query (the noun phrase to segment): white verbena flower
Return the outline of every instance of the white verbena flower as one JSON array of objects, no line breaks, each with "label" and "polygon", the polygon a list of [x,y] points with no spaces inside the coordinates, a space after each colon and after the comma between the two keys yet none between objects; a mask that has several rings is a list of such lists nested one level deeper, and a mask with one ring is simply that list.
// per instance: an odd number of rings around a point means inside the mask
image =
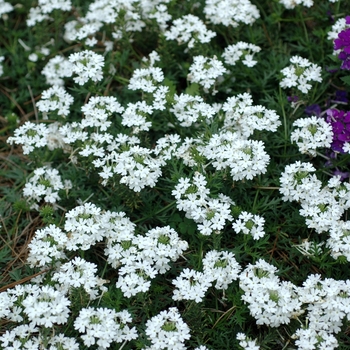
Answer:
[{"label": "white verbena flower", "polygon": [[174,20],[170,29],[164,32],[165,38],[168,40],[177,40],[178,44],[187,43],[188,48],[193,48],[196,42],[203,43],[209,43],[211,39],[216,36],[216,33],[212,31],[207,29],[204,23],[198,17],[191,14],[188,14],[178,19]]},{"label": "white verbena flower", "polygon": [[292,56],[290,60],[291,65],[281,70],[282,75],[284,76],[280,83],[280,87],[285,88],[296,87],[300,91],[306,94],[310,90],[312,86],[309,82],[322,82],[321,71],[321,67],[313,63],[306,59],[299,56]]},{"label": "white verbena flower", "polygon": [[36,231],[34,236],[28,246],[29,252],[27,262],[32,268],[37,266],[44,267],[52,265],[56,262],[67,258],[65,252],[64,252],[66,244],[68,240],[66,233],[64,232],[58,227],[54,225],[50,225],[42,229]]},{"label": "white verbena flower", "polygon": [[248,67],[252,67],[258,62],[252,58],[254,58],[254,54],[261,51],[260,47],[253,44],[240,41],[236,44],[230,45],[226,47],[222,56],[224,59],[225,63],[231,65],[235,65],[238,60],[242,59],[242,63]]},{"label": "white verbena flower", "polygon": [[293,123],[293,126],[296,127],[291,134],[291,141],[296,142],[298,146],[301,153],[307,153],[315,157],[317,148],[330,148],[333,138],[333,133],[332,126],[323,119],[314,116],[307,118],[301,118],[297,120]]},{"label": "white verbena flower", "polygon": [[215,24],[222,24],[225,26],[230,26],[237,27],[240,23],[249,24],[253,24],[260,16],[258,8],[254,5],[248,0],[206,0],[205,3],[204,12],[208,20]]},{"label": "white verbena flower", "polygon": [[89,347],[96,344],[98,345],[100,349],[104,349],[109,348],[112,342],[122,343],[124,341],[128,341],[137,338],[137,332],[135,327],[130,328],[128,324],[132,321],[131,315],[128,311],[124,310],[120,312],[116,312],[115,310],[106,308],[98,308],[94,309],[91,307],[81,309],[78,316],[74,322],[74,328],[82,334],[80,337],[83,341],[85,345]]},{"label": "white verbena flower", "polygon": [[254,215],[245,211],[242,211],[238,218],[232,225],[237,234],[238,233],[242,232],[245,234],[251,234],[254,240],[261,238],[265,235],[264,229],[264,225],[265,221],[264,218],[258,215]]},{"label": "white verbena flower", "polygon": [[215,55],[213,58],[205,57],[201,55],[194,57],[191,65],[189,69],[189,73],[187,79],[192,82],[198,83],[199,85],[203,86],[205,93],[212,87],[214,87],[213,95],[216,92],[215,87],[215,83],[218,81],[216,80],[228,71],[223,66],[222,62],[218,60]]},{"label": "white verbena flower", "polygon": [[237,279],[240,272],[241,268],[235,258],[233,253],[225,251],[220,251],[212,250],[208,251],[202,261],[203,265],[203,271],[206,276],[209,276],[209,280],[216,281],[215,288],[220,289],[227,289],[229,284],[233,281]]},{"label": "white verbena flower", "polygon": [[73,62],[72,71],[79,76],[73,78],[75,82],[82,86],[84,84],[90,79],[95,82],[102,80],[103,76],[102,69],[104,65],[104,57],[94,52],[89,50],[78,52],[71,54],[68,59],[72,64]]},{"label": "white verbena flower", "polygon": [[[52,87],[47,90],[43,91],[41,96],[41,100],[36,103],[38,110],[44,114],[44,119],[47,119],[49,114],[51,120],[55,115],[66,117],[69,113],[69,107],[74,101],[73,97],[68,93],[66,91],[63,87],[57,85],[53,85]],[[48,113],[50,112],[56,112],[54,113]]]},{"label": "white verbena flower", "polygon": [[157,315],[153,317],[146,322],[146,334],[151,342],[151,349],[170,349],[185,350],[186,348],[184,342],[190,338],[190,330],[187,324],[183,321],[177,308],[173,307],[166,310],[162,311]]}]

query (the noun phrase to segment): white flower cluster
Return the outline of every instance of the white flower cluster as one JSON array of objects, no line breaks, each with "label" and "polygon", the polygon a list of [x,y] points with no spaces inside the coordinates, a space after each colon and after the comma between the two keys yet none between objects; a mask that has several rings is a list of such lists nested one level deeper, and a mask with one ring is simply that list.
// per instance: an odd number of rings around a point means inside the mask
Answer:
[{"label": "white flower cluster", "polygon": [[183,321],[179,312],[176,307],[172,307],[167,310],[162,311],[157,315],[153,317],[146,322],[146,334],[151,343],[152,346],[145,348],[151,350],[164,349],[184,350],[188,348],[183,343],[190,338],[190,330],[187,324]]},{"label": "white flower cluster", "polygon": [[237,219],[232,225],[236,233],[244,232],[242,233],[247,234],[253,235],[252,236],[254,240],[256,240],[261,238],[265,235],[264,228],[265,219],[258,215],[254,215],[245,211],[242,211]]},{"label": "white flower cluster", "polygon": [[188,14],[178,19],[174,20],[172,25],[170,29],[164,32],[165,38],[168,40],[177,40],[178,44],[187,43],[187,48],[193,48],[197,42],[202,43],[209,43],[212,38],[216,36],[216,33],[212,31],[207,29],[204,23],[198,17],[191,14]]},{"label": "white flower cluster", "polygon": [[114,96],[97,96],[95,97],[90,97],[89,101],[85,105],[81,107],[81,111],[84,113],[84,117],[82,120],[80,125],[84,128],[89,127],[96,129],[103,132],[108,130],[107,129],[111,126],[112,122],[107,119],[115,113],[121,114],[124,110],[124,109]]},{"label": "white flower cluster", "polygon": [[285,6],[286,9],[293,9],[298,5],[305,5],[303,6],[309,7],[313,6],[313,0],[279,0],[279,3]]},{"label": "white flower cluster", "polygon": [[297,143],[300,152],[304,154],[306,153],[316,157],[316,152],[317,148],[330,148],[333,138],[333,133],[332,126],[323,119],[314,116],[307,118],[301,118],[297,120],[293,123],[293,126],[296,127],[291,134],[291,141]]},{"label": "white flower cluster", "polygon": [[274,110],[270,110],[260,105],[253,105],[253,100],[251,94],[247,93],[243,93],[236,96],[229,97],[223,105],[222,110],[225,112],[224,129],[232,129],[240,133],[245,138],[247,138],[253,134],[255,130],[265,130],[275,132],[281,124],[279,117]]},{"label": "white flower cluster", "polygon": [[27,24],[29,27],[33,26],[37,23],[45,20],[50,18],[48,15],[55,10],[68,11],[72,10],[72,5],[71,0],[38,0],[38,7],[31,7],[30,10],[29,15],[27,19]]},{"label": "white flower cluster", "polygon": [[297,162],[287,166],[280,179],[281,186],[280,191],[283,195],[282,199],[286,201],[299,201],[301,205],[300,214],[306,218],[306,223],[308,227],[314,229],[318,233],[329,232],[329,238],[327,241],[327,246],[331,251],[331,255],[336,259],[341,256],[345,256],[350,262],[350,245],[348,240],[350,225],[349,221],[343,221],[342,218],[345,212],[350,206],[350,184],[340,182],[340,176],[333,176],[328,182],[327,186],[322,187],[322,182],[314,175],[309,174],[316,169],[309,163]]},{"label": "white flower cluster", "polygon": [[248,305],[251,315],[255,318],[258,325],[266,324],[272,327],[278,327],[282,324],[288,324],[292,318],[302,313],[300,310],[301,306],[295,286],[290,282],[282,281],[275,275],[277,269],[260,258],[254,265],[251,264],[240,274],[239,281],[240,288],[245,292],[242,298]]},{"label": "white flower cluster", "polygon": [[140,141],[136,136],[130,137],[124,134],[119,134],[116,138],[111,141],[107,148],[107,154],[101,153],[97,154],[100,158],[92,163],[97,167],[101,167],[103,171],[98,174],[104,179],[102,183],[103,185],[107,184],[109,178],[111,178],[116,174],[121,175],[120,183],[125,184],[131,189],[137,193],[147,186],[154,187],[158,179],[161,175],[161,168],[166,162],[160,157],[153,157],[154,151],[144,147],[139,146]]},{"label": "white flower cluster", "polygon": [[[338,38],[338,34],[342,31],[346,29],[350,28],[350,24],[347,24],[345,18],[340,18],[336,20],[336,21],[332,26],[330,31],[329,31],[327,35],[327,39],[333,41]],[[334,53],[335,54],[336,54],[335,50]]]},{"label": "white flower cluster", "polygon": [[41,73],[45,76],[47,84],[52,85],[56,85],[61,86],[65,84],[63,78],[71,77],[73,73],[72,68],[73,64],[64,57],[60,55],[57,55],[49,60],[43,69]]},{"label": "white flower cluster", "polygon": [[63,183],[60,174],[57,169],[53,169],[47,166],[35,169],[33,174],[27,181],[23,189],[23,195],[27,198],[33,209],[39,210],[39,204],[43,201],[47,203],[51,203],[55,209],[55,205],[60,199],[59,195],[59,191],[63,190],[67,190],[72,188],[72,184],[70,180],[65,180]]},{"label": "white flower cluster", "polygon": [[79,249],[83,250],[87,250],[92,246],[104,239],[106,231],[109,225],[108,221],[104,220],[105,215],[109,216],[103,213],[95,204],[87,202],[87,203],[76,207],[66,213],[65,218],[64,228],[68,235],[69,239],[66,245],[66,249],[75,251]]},{"label": "white flower cluster", "polygon": [[[50,119],[54,118],[57,114],[59,116],[66,117],[69,113],[69,107],[74,101],[73,97],[68,93],[66,91],[63,87],[57,85],[53,85],[52,87],[47,90],[43,91],[41,96],[41,100],[36,103],[36,105],[40,112],[44,113],[44,119],[47,119],[49,114]],[[48,113],[50,112],[56,112],[54,113]]]},{"label": "white flower cluster", "polygon": [[257,344],[257,340],[253,340],[248,337],[243,333],[237,333],[236,338],[238,341],[239,339],[239,345],[245,350],[259,350],[260,348]]},{"label": "white flower cluster", "polygon": [[191,182],[189,178],[180,178],[178,183],[172,193],[172,195],[177,199],[177,208],[180,210],[185,211],[187,218],[192,219],[198,224],[197,227],[199,232],[203,235],[209,235],[214,232],[218,233],[224,229],[227,220],[232,221],[233,219],[230,213],[231,205],[234,205],[233,201],[228,197],[220,193],[217,198],[212,198],[209,196],[210,192],[206,186],[207,182],[204,176],[196,171]]},{"label": "white flower cluster", "polygon": [[73,78],[75,82],[79,84],[79,85],[83,85],[90,79],[95,82],[102,80],[103,76],[102,69],[104,65],[104,57],[90,50],[86,50],[71,54],[68,58],[69,62],[73,63],[72,67],[72,71],[79,76]]},{"label": "white flower cluster", "polygon": [[52,281],[58,282],[60,290],[67,294],[71,293],[72,289],[82,287],[89,296],[91,301],[97,298],[102,294],[107,291],[107,287],[103,286],[107,281],[100,278],[96,276],[97,270],[97,265],[89,262],[79,257],[75,257],[74,259],[64,264],[60,265],[52,275]]},{"label": "white flower cluster", "polygon": [[211,287],[212,283],[216,281],[215,288],[226,290],[229,284],[233,281],[237,279],[241,268],[235,259],[233,253],[224,251],[220,252],[215,250],[207,252],[203,260],[203,272],[187,268],[184,269],[177,278],[172,281],[172,283],[176,288],[173,292],[173,300],[193,300],[198,303],[202,301],[208,289]]},{"label": "white flower cluster", "polygon": [[[0,293],[0,299],[5,303],[0,306],[0,316],[15,322],[22,322],[25,318],[29,321],[26,321],[29,327],[27,329],[28,333],[35,332],[35,326],[43,326],[49,328],[53,327],[54,324],[64,324],[68,319],[70,311],[69,309],[70,303],[69,299],[60,291],[51,286],[42,286],[31,284],[27,284],[25,285],[17,285],[14,289],[10,289],[5,292]],[[1,339],[2,343],[10,334],[5,334]],[[18,335],[15,331],[14,336]]]},{"label": "white flower cluster", "polygon": [[207,145],[203,146],[201,153],[208,159],[212,161],[212,165],[218,170],[230,169],[230,173],[234,181],[245,179],[253,179],[254,176],[265,173],[270,159],[270,156],[265,151],[263,141],[250,140],[243,138],[238,132],[222,131],[218,134],[214,134],[210,139]]},{"label": "white flower cluster", "polygon": [[39,123],[33,123],[28,121],[14,131],[14,136],[10,136],[7,141],[10,144],[16,143],[17,144],[21,144],[23,148],[23,154],[28,154],[32,152],[36,148],[41,147],[45,147],[47,144],[47,140],[49,133],[49,128],[45,124]]},{"label": "white flower cluster", "polygon": [[203,98],[199,96],[193,96],[186,94],[178,95],[174,95],[174,102],[170,110],[175,116],[180,123],[180,125],[184,127],[188,127],[195,123],[199,121],[210,124],[210,121],[216,113],[216,109],[204,102]]},{"label": "white flower cluster", "polygon": [[228,71],[224,67],[222,62],[218,60],[216,56],[212,58],[206,57],[200,55],[194,57],[191,65],[189,69],[189,73],[187,79],[192,82],[197,83],[204,88],[204,92],[208,92],[211,87],[213,87],[213,95],[217,92],[215,89],[215,85],[218,79],[225,73]]},{"label": "white flower cluster", "polygon": [[134,235],[132,231],[109,239],[105,252],[108,257],[108,261],[114,266],[122,265],[119,269],[119,277],[116,286],[122,290],[124,296],[129,297],[133,296],[140,292],[146,292],[150,287],[150,279],[152,279],[158,274],[163,274],[170,269],[169,262],[177,260],[182,253],[188,248],[188,243],[180,239],[176,231],[167,226],[165,227],[157,227],[148,231],[145,235]]},{"label": "white flower cluster", "polygon": [[256,65],[257,61],[254,58],[254,54],[261,51],[260,47],[253,44],[240,41],[236,44],[227,46],[224,51],[222,55],[226,64],[231,65],[235,65],[238,60],[242,59],[242,63],[248,67],[252,67]]},{"label": "white flower cluster", "polygon": [[320,275],[310,275],[299,289],[299,300],[303,303],[308,304],[306,309],[308,321],[308,325],[297,330],[294,337],[299,339],[295,342],[299,349],[304,350],[312,348],[319,348],[334,349],[338,347],[338,343],[333,334],[339,333],[343,325],[343,319],[348,319],[350,315],[349,303],[350,299],[350,286],[348,281],[339,281],[329,278],[322,280]]},{"label": "white flower cluster", "polygon": [[28,246],[29,252],[27,262],[32,268],[37,266],[42,267],[49,267],[50,265],[54,265],[58,262],[67,258],[65,251],[64,252],[68,239],[66,233],[64,232],[58,227],[54,225],[50,225],[42,229],[37,230],[33,238]]},{"label": "white flower cluster", "polygon": [[158,67],[151,66],[151,67],[139,69],[134,70],[133,74],[130,80],[128,87],[131,90],[137,90],[139,89],[145,92],[153,93],[157,88],[157,87],[164,79],[164,75],[162,70]]},{"label": "white flower cluster", "polygon": [[291,65],[281,70],[281,72],[284,76],[280,83],[281,88],[286,88],[295,87],[304,94],[308,93],[312,86],[309,82],[322,82],[321,71],[321,67],[313,63],[306,59],[299,56],[294,56],[290,58]]},{"label": "white flower cluster", "polygon": [[[1,16],[10,12],[15,8],[9,3],[4,1],[5,0],[0,0],[0,16]],[[0,75],[1,77],[1,73]]]},{"label": "white flower cluster", "polygon": [[204,12],[208,20],[215,24],[222,24],[226,26],[230,26],[237,27],[241,23],[247,24],[251,24],[255,22],[260,16],[258,8],[254,5],[248,0],[206,0],[205,3]]},{"label": "white flower cluster", "polygon": [[112,342],[121,343],[125,341],[129,341],[137,338],[137,332],[135,327],[129,328],[131,327],[127,324],[133,322],[129,312],[125,310],[117,313],[115,310],[106,308],[95,308],[89,307],[81,309],[78,316],[74,322],[74,328],[83,334],[80,336],[86,346],[90,347],[91,346],[97,344],[101,350],[109,348]]}]

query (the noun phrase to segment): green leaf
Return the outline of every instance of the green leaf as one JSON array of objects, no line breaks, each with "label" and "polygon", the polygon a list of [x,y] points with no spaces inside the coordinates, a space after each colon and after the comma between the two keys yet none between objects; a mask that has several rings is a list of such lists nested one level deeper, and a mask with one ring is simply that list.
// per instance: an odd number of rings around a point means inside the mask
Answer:
[{"label": "green leaf", "polygon": [[347,85],[350,85],[350,76],[345,76],[347,77],[343,77],[339,78]]},{"label": "green leaf", "polygon": [[194,96],[199,95],[199,85],[196,83],[192,83],[191,85],[186,88],[185,93],[189,95]]}]

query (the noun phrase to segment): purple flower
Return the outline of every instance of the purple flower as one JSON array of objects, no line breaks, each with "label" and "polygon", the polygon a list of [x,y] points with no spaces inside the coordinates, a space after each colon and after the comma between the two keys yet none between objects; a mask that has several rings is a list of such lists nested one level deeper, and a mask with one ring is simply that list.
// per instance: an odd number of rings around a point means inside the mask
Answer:
[{"label": "purple flower", "polygon": [[288,103],[289,102],[297,102],[299,99],[299,97],[295,95],[293,96],[287,96]]},{"label": "purple flower", "polygon": [[350,24],[350,16],[346,16],[345,18],[346,20],[346,24]]},{"label": "purple flower", "polygon": [[343,148],[345,142],[350,142],[350,112],[341,111],[336,109],[328,109],[326,112],[327,117],[326,120],[332,127],[333,133],[333,141],[331,145],[332,150],[337,152],[344,153]]},{"label": "purple flower", "polygon": [[314,105],[307,106],[305,109],[305,114],[309,116],[315,116],[320,117],[321,111],[321,109],[319,105],[317,104],[312,104]]},{"label": "purple flower", "polygon": [[[338,33],[338,38],[334,40],[334,50],[343,50],[339,53],[338,58],[343,61],[342,66],[341,64],[341,69],[350,70],[350,28],[348,28]],[[350,16],[346,16],[346,21],[350,20]]]},{"label": "purple flower", "polygon": [[[347,92],[348,91],[341,90],[337,90],[335,94],[334,102],[339,102],[348,103]],[[350,19],[350,16],[349,17]]]},{"label": "purple flower", "polygon": [[340,180],[342,181],[349,177],[350,173],[348,172],[343,172],[337,169],[333,171],[333,175],[338,176],[340,175],[341,176]]}]

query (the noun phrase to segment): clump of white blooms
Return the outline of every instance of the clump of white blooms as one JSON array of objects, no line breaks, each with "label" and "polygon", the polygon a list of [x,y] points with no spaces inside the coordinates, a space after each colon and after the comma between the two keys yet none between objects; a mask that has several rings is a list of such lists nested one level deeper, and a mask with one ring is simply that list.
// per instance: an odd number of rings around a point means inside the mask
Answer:
[{"label": "clump of white blooms", "polygon": [[257,340],[254,340],[248,337],[243,333],[237,333],[236,338],[238,341],[239,339],[239,345],[245,350],[259,350],[260,348],[257,344]]},{"label": "clump of white blooms", "polygon": [[95,299],[100,296],[100,292],[103,293],[107,291],[107,287],[103,286],[107,281],[100,278],[96,276],[97,270],[96,264],[87,261],[79,257],[75,257],[74,259],[66,263],[59,266],[56,271],[52,276],[52,280],[58,282],[61,290],[67,293],[71,292],[73,288],[77,288],[82,287],[89,295],[91,300]]},{"label": "clump of white blooms", "polygon": [[73,64],[64,57],[60,55],[57,55],[49,60],[43,69],[41,73],[45,76],[47,84],[52,85],[56,85],[61,86],[65,84],[63,78],[70,77],[72,76],[72,68]]},{"label": "clump of white blooms", "polygon": [[57,169],[53,169],[47,166],[35,169],[33,174],[28,180],[25,185],[23,189],[23,195],[28,198],[28,202],[31,204],[31,208],[38,210],[39,208],[39,204],[43,201],[52,204],[55,209],[55,205],[60,199],[59,195],[59,191],[63,190],[67,190],[72,188],[72,184],[70,180],[66,180],[63,182],[59,173]]},{"label": "clump of white blooms", "polygon": [[170,29],[164,32],[165,38],[168,40],[176,40],[180,44],[187,43],[187,48],[193,48],[197,42],[202,43],[209,43],[212,38],[216,36],[216,33],[212,31],[207,29],[205,25],[201,19],[191,14],[188,14],[178,19],[174,20]]},{"label": "clump of white blooms", "polygon": [[59,227],[51,224],[47,227],[40,229],[36,231],[34,236],[28,246],[29,252],[27,262],[32,268],[37,266],[42,267],[46,267],[54,265],[58,262],[67,258],[64,249],[65,251],[66,244],[68,240],[66,233],[62,231]]},{"label": "clump of white blooms", "polygon": [[311,190],[316,189],[317,194],[321,185],[318,179],[314,176],[309,176],[309,174],[316,171],[315,167],[310,163],[302,163],[298,161],[294,163],[286,166],[284,171],[281,175],[280,180],[280,193],[284,196],[281,198],[285,201],[304,200],[308,197]]},{"label": "clump of white blooms", "polygon": [[189,73],[187,79],[192,82],[197,83],[203,87],[205,92],[209,92],[209,89],[213,87],[213,94],[216,94],[215,85],[218,79],[225,73],[228,71],[224,67],[221,61],[219,61],[215,55],[213,58],[205,57],[200,55],[194,57],[191,65],[189,69]]},{"label": "clump of white blooms", "polygon": [[313,6],[313,0],[279,0],[279,4],[280,3],[285,6],[286,9],[293,9],[298,5],[303,5],[307,7],[309,7]]},{"label": "clump of white blooms", "polygon": [[264,143],[262,141],[248,140],[242,137],[238,132],[222,131],[221,133],[212,135],[208,143],[202,148],[202,154],[208,159],[212,161],[212,165],[218,170],[222,170],[228,168],[234,181],[245,179],[252,179],[257,175],[265,173],[270,160],[270,156],[265,151]]},{"label": "clump of white blooms", "polygon": [[65,214],[65,221],[64,228],[68,235],[69,239],[65,249],[74,251],[79,249],[86,250],[98,242],[102,241],[105,235],[106,229],[103,219],[103,214],[100,208],[99,208],[94,204],[89,202],[76,207]]},{"label": "clump of white blooms", "polygon": [[240,272],[241,268],[235,258],[233,253],[225,251],[220,251],[212,250],[207,252],[203,260],[202,259],[203,267],[203,271],[207,279],[212,281],[216,281],[215,288],[220,289],[226,290],[229,284],[233,281],[237,279]]},{"label": "clump of white blooms", "polygon": [[239,217],[234,221],[232,225],[236,233],[240,233],[241,232],[245,234],[250,234],[253,238],[255,240],[262,238],[265,235],[264,228],[265,219],[262,217],[258,215],[254,215],[245,211],[242,211],[239,215]]},{"label": "clump of white blooms", "polygon": [[186,268],[171,282],[175,287],[172,298],[176,301],[181,300],[192,300],[197,303],[202,302],[209,287],[211,287],[212,281],[213,280],[209,279],[205,273],[187,268]]},{"label": "clump of white blooms", "polygon": [[11,144],[15,143],[17,144],[21,144],[23,148],[23,154],[27,154],[31,153],[34,149],[39,147],[43,147],[47,145],[47,138],[49,134],[49,129],[45,124],[39,123],[35,123],[28,121],[26,123],[19,127],[14,131],[14,136],[10,136],[7,141],[7,142]]},{"label": "clump of white blooms", "polygon": [[240,287],[244,292],[241,299],[247,304],[251,314],[256,320],[257,325],[265,324],[274,327],[278,327],[282,324],[288,324],[292,318],[301,314],[301,306],[302,302],[298,299],[296,288],[291,282],[286,281],[282,281],[275,275],[277,269],[260,258],[254,265],[250,264],[241,274],[239,278],[240,282]]},{"label": "clump of white blooms", "polygon": [[151,287],[150,279],[152,279],[158,274],[163,274],[170,269],[169,262],[177,260],[182,253],[188,248],[188,242],[180,240],[176,231],[168,226],[164,227],[157,227],[149,231],[144,235],[136,235],[130,234],[122,240],[120,238],[115,242],[109,243],[109,247],[108,252],[113,255],[113,262],[115,266],[122,264],[119,270],[119,277],[116,286],[122,290],[124,296],[129,297],[133,296],[140,292],[146,292]]},{"label": "clump of white blooms", "polygon": [[224,129],[233,130],[239,132],[245,138],[247,138],[253,134],[255,130],[265,130],[275,132],[281,124],[279,117],[274,110],[270,110],[260,105],[253,105],[253,100],[251,94],[247,93],[243,93],[236,96],[229,97],[222,107],[222,110],[225,112]]},{"label": "clump of white blooms", "polygon": [[108,119],[116,113],[121,114],[124,110],[124,109],[117,100],[114,96],[97,96],[95,97],[90,97],[89,101],[85,105],[81,107],[81,111],[84,113],[84,117],[81,121],[81,126],[85,128],[86,127],[90,127],[105,132],[112,125],[112,121]]},{"label": "clump of white blooms", "polygon": [[307,94],[312,87],[311,82],[322,82],[321,71],[321,67],[313,63],[306,59],[299,56],[294,56],[290,58],[291,65],[281,70],[281,72],[284,76],[279,85],[283,88],[288,88],[295,87],[301,92]]},{"label": "clump of white blooms", "polygon": [[0,16],[1,16],[10,12],[13,11],[14,7],[9,3],[4,1],[5,0],[0,0]]},{"label": "clump of white blooms", "polygon": [[340,181],[340,176],[335,176],[330,178],[326,186],[322,186],[321,181],[314,175],[309,174],[315,171],[314,167],[309,163],[297,162],[287,166],[280,179],[281,186],[280,191],[283,195],[282,199],[286,201],[299,201],[301,206],[300,214],[306,218],[306,223],[309,228],[313,229],[318,233],[329,232],[330,236],[327,242],[327,246],[331,249],[330,254],[336,259],[341,256],[345,256],[349,260],[350,260],[348,238],[350,225],[342,220],[343,215],[350,206],[350,184]]},{"label": "clump of white blooms", "polygon": [[203,98],[199,96],[193,96],[186,94],[178,95],[174,95],[174,102],[172,108],[170,108],[170,112],[174,113],[175,116],[180,123],[181,126],[186,127],[190,126],[198,121],[205,122],[209,124],[216,112],[214,108],[208,104],[204,102]]},{"label": "clump of white blooms", "polygon": [[185,350],[186,348],[184,342],[190,338],[190,330],[187,324],[183,321],[179,312],[176,307],[172,307],[167,310],[162,311],[157,315],[153,317],[146,322],[146,334],[151,343],[151,349],[170,349]]},{"label": "clump of white blooms", "polygon": [[236,27],[242,23],[247,24],[251,24],[255,22],[260,16],[258,8],[254,5],[248,0],[206,0],[205,3],[204,12],[208,20],[215,24],[222,24],[226,26],[231,26]]},{"label": "clump of white blooms", "polygon": [[301,349],[320,348],[334,349],[338,347],[338,343],[333,334],[337,334],[341,331],[343,324],[343,320],[349,317],[350,286],[348,281],[339,281],[329,278],[322,280],[320,275],[310,275],[300,288],[298,292],[299,296],[299,300],[303,303],[308,305],[306,309],[308,321],[307,325],[297,330],[294,337],[298,339],[295,343]]},{"label": "clump of white blooms", "polygon": [[30,8],[29,14],[27,20],[27,24],[29,27],[33,26],[37,23],[46,20],[50,19],[49,14],[55,10],[70,11],[72,8],[71,0],[38,0],[38,6]]},{"label": "clump of white blooms", "polygon": [[204,176],[197,171],[191,181],[189,178],[180,178],[178,183],[172,193],[175,197],[177,202],[177,209],[185,211],[186,217],[195,221],[199,231],[202,235],[209,235],[212,233],[218,233],[224,229],[227,220],[232,221],[232,217],[230,211],[231,205],[234,205],[233,201],[228,197],[220,193],[217,198],[213,198],[209,197],[210,191],[206,186],[207,182]]},{"label": "clump of white blooms", "polygon": [[146,68],[139,68],[133,71],[132,77],[130,79],[128,87],[131,90],[137,90],[139,89],[145,92],[154,93],[159,85],[164,79],[164,74],[160,67],[154,67],[151,63],[151,66]]},{"label": "clump of white blooms", "polygon": [[254,54],[261,51],[260,47],[253,44],[240,41],[236,44],[227,46],[224,51],[222,55],[226,64],[231,65],[235,65],[238,60],[242,59],[242,63],[248,67],[252,67],[256,65],[257,61],[254,58]]},{"label": "clump of white blooms", "polygon": [[52,287],[47,285],[42,287],[36,286],[24,296],[24,298],[21,304],[23,307],[23,312],[28,318],[32,327],[37,325],[47,327],[53,327],[54,324],[64,324],[68,319],[70,311],[69,308],[71,302],[70,301],[63,292],[57,290]]},{"label": "clump of white blooms", "polygon": [[329,237],[327,241],[327,247],[331,248],[330,254],[335,260],[341,257],[345,257],[350,262],[350,246],[349,242],[350,232],[350,221],[338,220],[334,226],[330,228],[329,233]]},{"label": "clump of white blooms", "polygon": [[43,113],[45,120],[49,116],[51,120],[56,115],[66,117],[69,113],[69,107],[74,101],[73,97],[68,93],[66,91],[63,87],[55,85],[47,90],[43,91],[41,96],[41,100],[36,103],[39,111]]},{"label": "clump of white blooms", "polygon": [[122,343],[125,341],[129,341],[137,338],[137,332],[135,327],[130,328],[128,324],[133,321],[129,312],[125,310],[118,312],[112,309],[106,308],[98,308],[94,309],[91,307],[81,309],[78,316],[74,322],[74,328],[81,333],[80,337],[86,346],[98,345],[100,350],[109,348],[112,342]]},{"label": "clump of white blooms", "polygon": [[314,116],[307,118],[301,118],[297,120],[293,123],[293,126],[296,127],[291,134],[291,141],[297,143],[300,152],[304,154],[306,153],[316,157],[316,152],[317,148],[329,148],[333,140],[333,133],[332,126],[323,119]]},{"label": "clump of white blooms", "polygon": [[70,55],[68,59],[72,64],[72,69],[73,73],[77,74],[78,76],[73,78],[74,81],[80,85],[83,85],[91,79],[94,83],[103,79],[103,74],[102,69],[104,65],[104,57],[94,52],[89,50],[84,50],[86,51],[77,52]]}]

